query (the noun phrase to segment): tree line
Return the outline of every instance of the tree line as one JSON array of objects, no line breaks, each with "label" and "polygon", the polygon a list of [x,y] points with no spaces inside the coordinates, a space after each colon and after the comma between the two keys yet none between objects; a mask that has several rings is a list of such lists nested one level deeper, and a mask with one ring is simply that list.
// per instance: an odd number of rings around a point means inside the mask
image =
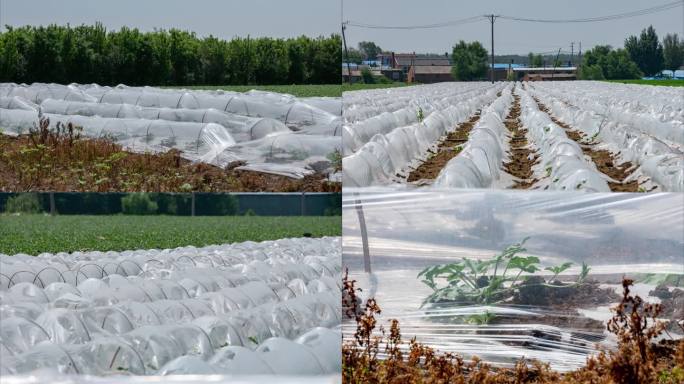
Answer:
[{"label": "tree line", "polygon": [[684,64],[684,41],[680,41],[677,34],[668,34],[660,41],[654,28],[650,26],[641,32],[640,36],[630,36],[625,40],[624,48],[613,49],[610,45],[597,46],[585,53],[579,75],[581,79],[593,80],[612,79],[637,79],[643,76],[652,76],[660,74],[664,70],[675,71]]},{"label": "tree line", "polygon": [[0,34],[0,82],[15,82],[96,83],[106,85],[126,84],[132,85],[247,85],[298,84],[331,84],[339,82],[341,62],[341,39],[338,34],[313,38],[304,36],[285,39],[263,37],[259,38],[239,37],[227,41],[211,36],[200,38],[195,33],[176,29],[142,32],[135,28],[122,27],[118,30],[108,30],[99,23],[74,27],[68,25],[30,26],[15,28],[8,26]]}]

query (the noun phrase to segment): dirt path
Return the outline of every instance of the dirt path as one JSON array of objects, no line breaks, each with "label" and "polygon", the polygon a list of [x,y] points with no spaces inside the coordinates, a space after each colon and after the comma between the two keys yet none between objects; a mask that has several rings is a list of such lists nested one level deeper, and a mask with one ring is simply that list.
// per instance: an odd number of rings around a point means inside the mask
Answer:
[{"label": "dirt path", "polygon": [[608,182],[609,188],[614,192],[639,192],[639,184],[636,179],[625,183],[625,179],[631,175],[635,168],[631,162],[619,163],[616,157],[609,151],[595,148],[595,143],[587,140],[583,134],[555,118],[550,112],[547,107],[536,98],[533,98],[537,103],[540,110],[546,113],[554,123],[565,129],[567,136],[579,144],[584,154],[590,157],[600,172],[619,182]]},{"label": "dirt path", "polygon": [[456,130],[449,133],[444,140],[439,143],[437,151],[432,153],[428,159],[410,173],[406,182],[413,182],[421,180],[425,180],[422,184],[427,184],[438,176],[439,172],[443,169],[447,162],[460,153],[462,147],[467,141],[470,132],[481,116],[479,110],[467,121],[459,125]]},{"label": "dirt path", "polygon": [[529,189],[538,179],[530,179],[533,174],[532,168],[538,161],[539,157],[534,150],[528,149],[527,129],[523,128],[520,122],[520,96],[514,95],[514,103],[504,123],[506,127],[512,135],[510,142],[509,161],[503,165],[506,172],[521,180],[516,180],[510,189]]}]

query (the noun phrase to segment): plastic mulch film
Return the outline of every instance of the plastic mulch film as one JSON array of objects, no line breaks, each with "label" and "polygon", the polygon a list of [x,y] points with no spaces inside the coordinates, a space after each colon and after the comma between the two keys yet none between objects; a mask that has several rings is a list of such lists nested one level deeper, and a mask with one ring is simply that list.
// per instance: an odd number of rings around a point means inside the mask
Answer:
[{"label": "plastic mulch film", "polygon": [[[521,117],[520,122],[528,130],[529,146],[541,155],[539,161],[532,169],[535,188],[554,190],[573,190],[593,192],[610,192],[606,180],[591,162],[585,161],[581,146],[567,136],[564,129],[554,123],[546,113],[540,111],[535,101],[526,91],[518,88],[515,93],[520,96]],[[480,119],[469,135],[468,141],[459,155],[450,160],[433,183],[437,187],[484,188],[504,188],[510,185],[512,176],[503,171],[503,165],[506,161],[508,149],[507,145],[506,130],[503,121],[508,110],[501,107],[497,113],[496,102],[482,111]],[[496,101],[503,102],[504,95]]]},{"label": "plastic mulch film", "polygon": [[[31,376],[16,376],[6,377],[8,383],[19,384],[37,384],[49,382],[56,382],[74,384],[115,384],[119,383],[136,384],[144,384],[164,382],[169,382],[187,384],[204,384],[210,379],[212,383],[223,384],[254,384],[268,382],[273,382],[273,377],[269,375],[227,375],[213,374],[209,377],[203,374],[175,374],[171,376],[144,376],[118,375],[104,376],[57,374],[50,372],[39,372]],[[316,376],[284,375],[278,377],[276,382],[286,384],[335,384],[340,383],[340,374],[335,375]]]},{"label": "plastic mulch film", "polygon": [[506,130],[503,121],[511,107],[513,100],[511,88],[506,88],[496,100],[481,111],[480,118],[468,136],[468,140],[459,154],[447,163],[445,167],[441,170],[434,184],[437,187],[483,188],[498,187],[504,187],[510,184],[512,177],[501,170],[503,162],[507,159],[508,146],[505,137]]},{"label": "plastic mulch film", "polygon": [[284,124],[276,120],[267,118],[256,118],[229,113],[214,109],[183,109],[147,107],[139,107],[128,104],[116,104],[73,102],[47,99],[41,103],[40,108],[43,113],[67,115],[98,116],[103,117],[175,121],[181,122],[213,123],[221,125],[226,128],[235,139],[239,142],[258,139],[277,132],[291,132]]},{"label": "plastic mulch film", "polygon": [[340,98],[321,98],[299,99],[290,95],[259,91],[241,92],[171,90],[148,87],[103,87],[95,85],[72,85],[42,84],[22,85],[3,83],[0,87],[0,124],[4,134],[13,135],[24,134],[36,127],[40,117],[49,117],[52,128],[58,123],[80,125],[86,137],[111,139],[133,152],[162,152],[172,149],[180,150],[183,157],[224,167],[232,162],[245,162],[243,169],[277,174],[297,178],[316,172],[334,174],[336,153],[341,152],[341,116],[328,111],[341,112]]},{"label": "plastic mulch film", "polygon": [[[628,87],[617,84],[586,82],[500,83],[489,88],[475,83],[442,83],[437,85],[407,87],[397,91],[376,90],[344,93],[345,121],[343,137],[344,153],[345,185],[357,187],[385,185],[413,188],[418,186],[433,185],[439,188],[485,188],[504,189],[522,187],[532,189],[601,192],[628,190],[653,192],[684,191],[684,123],[681,92],[667,87],[645,87],[649,100],[641,96],[625,96]],[[407,182],[407,176],[424,164],[438,168],[439,176]],[[467,127],[465,143],[447,136],[475,114],[476,109],[481,111],[473,127]],[[513,114],[514,104],[509,91],[512,87],[520,113],[519,117]],[[530,150],[526,160],[509,154]],[[441,154],[450,159],[446,165],[439,165]],[[464,108],[459,115],[453,113],[454,108]],[[525,177],[528,166],[532,173]],[[433,156],[438,160],[430,165]],[[446,154],[457,150],[457,155]]]},{"label": "plastic mulch film", "polygon": [[[664,321],[682,318],[680,302],[684,295],[684,197],[678,193],[635,194],[613,193],[583,194],[555,191],[470,190],[466,189],[403,191],[351,188],[343,192],[343,268],[348,267],[364,297],[375,297],[383,311],[378,324],[386,326],[388,319],[399,319],[404,340],[416,336],[418,340],[443,352],[455,352],[468,357],[475,355],[492,364],[509,366],[522,357],[542,360],[561,372],[584,365],[587,356],[596,352],[598,347],[611,348],[616,346],[615,336],[606,331],[605,323],[612,315],[610,308],[620,301],[622,276],[636,279],[632,291],[651,302],[660,302],[664,309],[660,316]],[[356,327],[349,319],[343,319],[344,339],[350,339]],[[674,338],[684,337],[672,321],[667,331]],[[510,246],[520,242],[522,250]]]},{"label": "plastic mulch film", "polygon": [[[110,87],[91,86],[82,88],[84,92],[101,103],[130,104],[145,107],[156,107],[198,109],[214,108],[223,111],[246,116],[271,118],[279,120],[293,128],[300,128],[313,126],[318,127],[330,126],[334,127],[341,124],[340,116],[301,101],[293,96],[269,92],[252,91],[243,93],[219,91],[183,90],[175,90],[150,87],[128,87],[124,86]],[[341,108],[332,108],[326,104],[328,109],[338,110]]]},{"label": "plastic mulch film", "polygon": [[[530,93],[545,102],[553,115],[560,120],[599,142],[601,147],[618,154],[618,160],[633,163],[639,167],[630,178],[639,180],[647,187],[659,186],[663,191],[684,191],[684,121],[683,115],[684,95],[678,90],[659,89],[655,90],[650,87],[639,89],[638,98],[633,96],[619,85],[585,82],[574,84],[534,85],[529,87]],[[643,95],[643,91],[648,91],[648,96]]]},{"label": "plastic mulch film", "polygon": [[144,250],[121,252],[89,252],[85,253],[0,256],[0,356],[3,362],[0,373],[4,376],[30,374],[37,370],[50,370],[65,374],[96,375],[126,374],[141,375],[202,374],[237,375],[332,375],[340,370],[340,337],[338,328],[341,320],[340,295],[340,238],[288,239],[258,243],[250,242],[199,248],[187,247],[170,250]]},{"label": "plastic mulch film", "polygon": [[[344,176],[344,184],[350,186],[363,186],[389,184],[405,176],[405,171],[413,165],[425,159],[441,137],[454,129],[457,124],[465,121],[478,110],[491,103],[497,98],[497,93],[505,88],[500,83],[495,86],[485,86],[479,83],[465,85],[459,84],[448,83],[428,86],[409,87],[415,94],[415,101],[406,101],[410,106],[394,110],[395,105],[374,108],[380,114],[360,121],[352,122],[357,116],[355,105],[365,100],[353,92],[344,93],[345,105],[349,104],[349,117],[345,109],[345,118],[347,122],[344,127],[343,140],[345,155],[343,159]],[[387,95],[379,95],[381,101]]]}]

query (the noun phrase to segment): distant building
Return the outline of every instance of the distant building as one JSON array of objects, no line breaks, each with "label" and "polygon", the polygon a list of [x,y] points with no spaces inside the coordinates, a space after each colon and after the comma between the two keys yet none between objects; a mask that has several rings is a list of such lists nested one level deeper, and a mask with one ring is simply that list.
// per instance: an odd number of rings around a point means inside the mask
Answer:
[{"label": "distant building", "polygon": [[577,80],[577,67],[573,66],[574,67],[523,67],[513,68],[516,80],[521,81],[552,81],[573,80]]},{"label": "distant building", "polygon": [[449,65],[416,65],[411,67],[408,74],[408,82],[412,83],[415,82],[424,84],[454,81],[454,79],[451,71],[452,67]]},{"label": "distant building", "polygon": [[[395,81],[419,82],[424,83],[446,81],[453,81],[451,74],[451,61],[448,55],[418,55],[414,53],[398,53],[391,52],[378,54],[377,61],[381,63],[383,75]],[[430,69],[426,67],[440,67]],[[399,77],[397,70],[401,74]]]},{"label": "distant building", "polygon": [[[358,66],[351,66],[351,69],[352,83],[358,83],[362,81],[361,71],[359,69],[355,69],[355,67],[358,68]],[[342,82],[345,83],[349,83],[349,69],[345,66],[347,65],[343,65],[342,70]]]},{"label": "distant building", "polygon": [[[494,63],[494,81],[506,81],[511,73],[513,73],[513,69],[522,67],[522,64],[506,63]],[[491,64],[487,64],[486,80],[491,80]]]}]

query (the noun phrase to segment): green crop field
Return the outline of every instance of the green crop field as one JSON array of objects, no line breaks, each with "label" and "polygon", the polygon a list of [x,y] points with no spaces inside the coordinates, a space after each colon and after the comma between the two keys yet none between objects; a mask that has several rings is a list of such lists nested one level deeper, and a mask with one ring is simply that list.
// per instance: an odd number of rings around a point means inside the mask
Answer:
[{"label": "green crop field", "polygon": [[351,91],[373,89],[392,88],[408,86],[413,85],[419,85],[417,84],[409,84],[401,82],[395,82],[393,83],[382,83],[372,84],[358,83],[350,84],[346,83],[342,84],[342,92]]},{"label": "green crop field", "polygon": [[198,86],[174,87],[162,87],[165,88],[180,88],[196,90],[220,90],[240,92],[246,92],[253,89],[255,90],[270,91],[291,94],[298,97],[319,97],[323,96],[332,97],[341,97],[341,86],[338,84],[319,84],[307,85],[252,85]]},{"label": "green crop field", "polygon": [[135,249],[168,248],[192,245],[197,246],[246,241],[261,241],[292,237],[302,237],[306,232],[315,237],[341,235],[341,216],[322,217],[312,216],[296,217],[227,216],[215,217],[149,216],[130,216],[126,215],[106,216],[49,216],[34,214],[32,215],[0,215],[0,253],[9,254],[23,253],[34,255],[44,252],[70,252],[80,250],[118,251]]},{"label": "green crop field", "polygon": [[644,80],[638,79],[640,80],[605,80],[611,82],[629,84],[651,85],[660,86],[684,86],[684,80]]}]

